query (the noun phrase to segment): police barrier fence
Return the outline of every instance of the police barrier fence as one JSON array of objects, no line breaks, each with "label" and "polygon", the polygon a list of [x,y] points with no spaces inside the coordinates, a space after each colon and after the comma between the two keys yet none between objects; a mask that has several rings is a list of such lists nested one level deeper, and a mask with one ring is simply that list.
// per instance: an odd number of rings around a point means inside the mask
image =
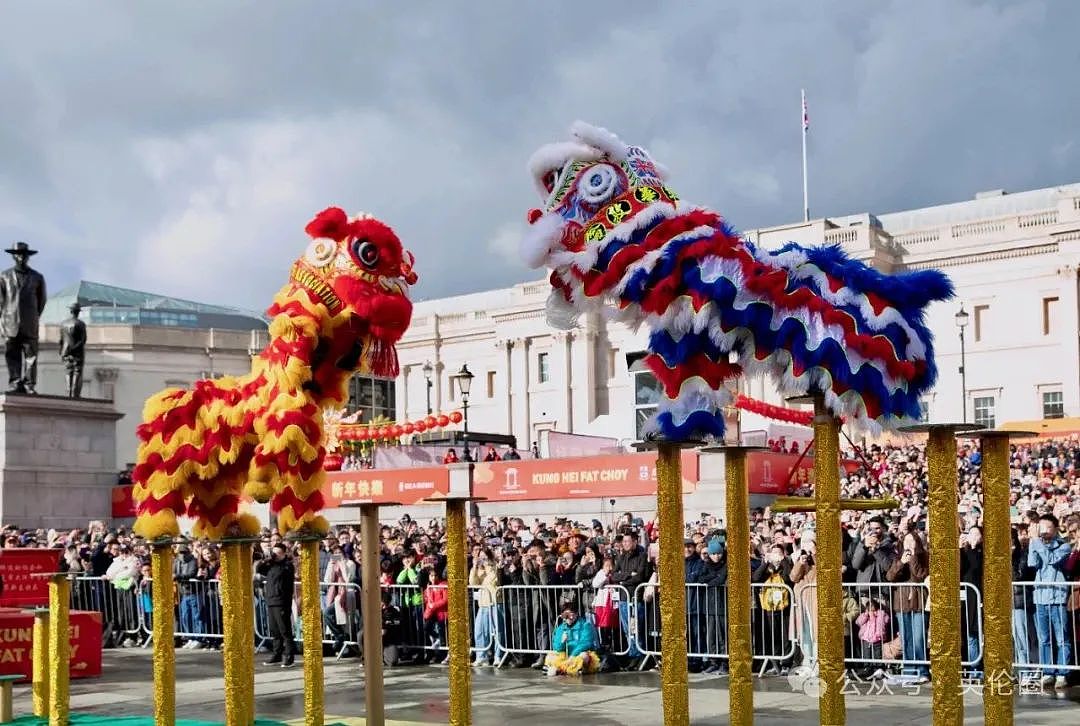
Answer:
[{"label": "police barrier fence", "polygon": [[[597,627],[603,654],[635,656],[660,654],[659,589],[653,582],[637,586],[632,595],[622,586],[509,585],[493,588],[470,585],[472,651],[478,662],[502,663],[509,657],[543,656],[566,603]],[[853,667],[895,668],[910,674],[925,675],[929,665],[929,589],[927,583],[845,583],[845,662]],[[1013,635],[1016,670],[1049,676],[1080,670],[1080,583],[1015,582],[1014,586]],[[753,658],[767,662],[788,663],[800,649],[803,662],[815,662],[817,631],[816,583],[753,583],[751,592]],[[71,608],[101,612],[106,645],[148,645],[152,629],[151,582],[121,583],[83,575],[72,582]],[[421,588],[417,585],[384,586],[403,615],[399,646],[436,658],[446,651],[445,584]],[[727,656],[727,587],[687,584],[687,657],[714,662]],[[187,641],[186,647],[216,647],[224,638],[218,580],[195,579],[175,583],[177,594],[176,637]],[[339,658],[353,648],[359,653],[362,644],[361,589],[355,582],[320,583],[324,621],[324,644],[331,645]],[[957,605],[961,610],[961,652],[965,669],[979,669],[983,655],[982,600],[979,590],[967,583],[961,585]],[[254,583],[256,644],[265,646],[270,639],[265,601],[259,583]],[[294,598],[294,624],[300,632],[299,588]]]}]

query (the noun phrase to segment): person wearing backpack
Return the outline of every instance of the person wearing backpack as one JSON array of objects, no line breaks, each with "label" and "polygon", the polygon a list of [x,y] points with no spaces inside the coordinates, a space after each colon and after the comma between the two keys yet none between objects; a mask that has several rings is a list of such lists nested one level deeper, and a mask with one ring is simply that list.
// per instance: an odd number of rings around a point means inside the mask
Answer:
[{"label": "person wearing backpack", "polygon": [[[788,631],[788,621],[791,609],[791,590],[792,582],[790,577],[792,563],[783,544],[774,544],[769,549],[765,558],[752,574],[751,581],[763,586],[757,589],[758,598],[762,613],[763,635],[763,646],[761,655],[775,661],[787,651],[785,642]],[[771,667],[778,674],[783,664],[776,661]]]}]

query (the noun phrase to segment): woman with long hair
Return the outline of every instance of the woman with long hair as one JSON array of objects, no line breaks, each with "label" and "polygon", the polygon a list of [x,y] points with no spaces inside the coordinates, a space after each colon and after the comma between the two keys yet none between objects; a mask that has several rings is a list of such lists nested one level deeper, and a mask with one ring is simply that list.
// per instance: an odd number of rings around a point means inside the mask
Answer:
[{"label": "woman with long hair", "polygon": [[[894,589],[892,602],[894,614],[899,623],[902,648],[902,657],[905,662],[927,660],[927,632],[926,611],[928,592],[925,582],[929,573],[929,555],[924,541],[917,532],[911,531],[904,536],[901,554],[886,572],[886,581],[896,583],[909,583],[909,586],[898,587]],[[926,663],[906,663],[903,668],[904,674],[916,677],[916,683],[928,682],[929,669]]]}]

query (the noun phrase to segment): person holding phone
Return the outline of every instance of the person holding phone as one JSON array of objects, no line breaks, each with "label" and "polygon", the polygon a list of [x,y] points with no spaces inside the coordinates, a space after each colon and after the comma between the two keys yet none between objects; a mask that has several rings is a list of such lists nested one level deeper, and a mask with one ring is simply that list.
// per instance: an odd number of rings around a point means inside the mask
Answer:
[{"label": "person holding phone", "polygon": [[1042,684],[1047,685],[1053,683],[1056,690],[1065,690],[1067,670],[1054,668],[1054,646],[1056,642],[1056,665],[1067,666],[1072,656],[1066,606],[1070,590],[1063,570],[1073,547],[1062,538],[1058,531],[1058,520],[1054,515],[1047,513],[1041,515],[1038,522],[1038,537],[1030,541],[1027,564],[1035,569],[1035,580],[1038,584],[1034,589],[1035,623],[1040,652],[1039,663],[1049,666],[1043,669]]}]

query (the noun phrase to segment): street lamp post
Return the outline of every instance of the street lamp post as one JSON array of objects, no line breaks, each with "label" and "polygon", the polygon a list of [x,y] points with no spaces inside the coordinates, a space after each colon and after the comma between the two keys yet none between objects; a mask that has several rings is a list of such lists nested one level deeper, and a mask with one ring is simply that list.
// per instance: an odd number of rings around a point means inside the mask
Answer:
[{"label": "street lamp post", "polygon": [[426,394],[427,414],[430,415],[433,413],[431,399],[431,393],[433,384],[432,375],[434,368],[430,361],[426,361],[422,368],[426,382]]},{"label": "street lamp post", "polygon": [[966,380],[966,348],[964,331],[969,321],[969,315],[962,306],[959,311],[955,316],[955,323],[959,330],[959,335],[961,347],[961,360],[959,371],[961,376],[962,392],[962,421],[967,424],[967,408],[966,401],[967,397]]},{"label": "street lamp post", "polygon": [[471,386],[474,375],[470,372],[465,363],[457,375],[458,385],[462,396],[463,418],[463,437],[465,449],[464,461],[469,462],[473,461],[469,442],[468,415],[468,405]]}]

